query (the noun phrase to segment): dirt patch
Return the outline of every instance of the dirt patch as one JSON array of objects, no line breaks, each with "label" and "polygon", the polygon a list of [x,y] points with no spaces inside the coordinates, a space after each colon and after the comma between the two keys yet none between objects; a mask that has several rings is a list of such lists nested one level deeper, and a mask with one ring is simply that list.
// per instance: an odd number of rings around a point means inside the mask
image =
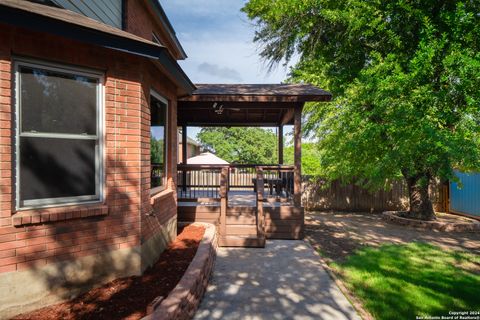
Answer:
[{"label": "dirt patch", "polygon": [[155,265],[145,271],[143,275],[117,279],[97,288],[91,290],[70,301],[40,309],[30,313],[17,316],[12,319],[77,319],[139,319],[145,316],[147,305],[159,296],[167,296],[175,287],[180,280],[195,255],[196,251],[205,231],[204,227],[196,226],[187,226],[180,230],[177,237],[161,255]]},{"label": "dirt patch", "polygon": [[306,227],[306,237],[314,246],[322,256],[331,260],[342,260],[347,256],[362,246],[361,242],[348,237],[349,230],[341,225],[335,225],[321,224],[309,225],[307,222]]},{"label": "dirt patch", "polygon": [[[380,214],[364,213],[318,212],[307,212],[305,217],[306,231],[306,237],[327,261],[342,261],[347,256],[363,246],[378,246],[385,243],[405,244],[411,242],[417,241],[429,243],[445,248],[467,251],[480,254],[480,233],[454,233],[435,230],[426,230],[391,224],[383,220]],[[457,219],[456,216],[449,215],[448,219]],[[447,219],[446,215],[440,214],[441,217]],[[462,222],[465,217],[458,217]]]}]

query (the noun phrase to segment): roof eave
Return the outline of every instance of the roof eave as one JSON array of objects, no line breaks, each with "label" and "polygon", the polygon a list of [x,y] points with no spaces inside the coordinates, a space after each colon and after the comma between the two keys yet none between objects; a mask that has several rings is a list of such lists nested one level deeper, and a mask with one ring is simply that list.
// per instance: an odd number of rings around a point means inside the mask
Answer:
[{"label": "roof eave", "polygon": [[145,42],[127,38],[85,27],[31,12],[3,5],[0,2],[0,22],[36,31],[43,32],[99,46],[106,48],[128,53],[158,61],[162,64],[169,77],[179,87],[178,96],[188,96],[195,90],[195,86],[186,75],[175,60],[172,58],[165,47]]},{"label": "roof eave", "polygon": [[148,3],[150,3],[161,23],[171,39],[179,55],[178,58],[179,60],[183,60],[187,58],[187,55],[182,46],[176,35],[176,33],[167,16],[161,5],[158,0],[148,0]]},{"label": "roof eave", "polygon": [[239,102],[237,101],[246,102],[269,102],[273,103],[278,102],[286,102],[297,103],[312,102],[331,101],[333,95],[329,94],[315,95],[246,95],[224,94],[213,95],[195,94],[181,99],[183,101],[189,101],[193,102],[197,101],[210,102]]}]

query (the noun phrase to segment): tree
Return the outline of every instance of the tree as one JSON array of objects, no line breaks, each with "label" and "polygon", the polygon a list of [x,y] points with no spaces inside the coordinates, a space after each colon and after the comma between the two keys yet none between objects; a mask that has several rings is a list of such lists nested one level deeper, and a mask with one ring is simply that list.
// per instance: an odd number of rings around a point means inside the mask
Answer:
[{"label": "tree", "polygon": [[202,128],[196,137],[201,143],[204,148],[212,151],[221,158],[231,163],[246,164],[270,164],[277,163],[276,143],[276,134],[271,130],[267,129],[247,127],[217,128]]},{"label": "tree", "polygon": [[152,136],[150,140],[151,161],[153,163],[163,163],[164,159],[163,152],[164,154],[164,140],[162,139],[156,139],[156,138]]},{"label": "tree", "polygon": [[[314,143],[307,142],[302,144],[302,154],[301,158],[302,172],[303,175],[312,176],[317,176],[321,173],[320,162],[320,152],[317,145]],[[289,145],[284,150],[284,164],[294,165],[294,145]]]},{"label": "tree", "polygon": [[321,174],[329,180],[340,179],[345,181],[355,179],[356,183],[375,189],[387,187],[391,180],[403,177],[408,185],[410,201],[409,217],[428,220],[435,218],[427,187],[433,178],[455,179],[453,169],[480,170],[480,111],[480,1],[416,0],[369,1],[357,0],[250,0],[243,9],[257,25],[255,40],[262,45],[260,55],[273,65],[289,59],[297,50],[301,59],[291,72],[292,81],[310,82],[330,90],[335,98],[331,104],[307,106],[305,112],[307,130],[319,139]]}]

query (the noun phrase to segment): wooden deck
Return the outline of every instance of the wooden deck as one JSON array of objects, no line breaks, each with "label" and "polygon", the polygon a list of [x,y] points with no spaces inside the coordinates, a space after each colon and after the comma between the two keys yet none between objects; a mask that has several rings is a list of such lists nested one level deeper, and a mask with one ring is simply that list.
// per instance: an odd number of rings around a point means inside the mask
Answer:
[{"label": "wooden deck", "polygon": [[[228,204],[226,210],[226,233],[229,237],[230,241],[226,242],[221,240],[221,245],[236,246],[263,246],[257,234],[257,207],[256,194],[252,191],[230,191],[228,194]],[[291,201],[285,201],[272,196],[268,193],[264,193],[263,210],[264,217],[265,237],[268,239],[303,239],[304,221],[304,212],[303,208],[295,207]],[[178,205],[178,218],[179,222],[207,222],[219,225],[221,213],[221,202],[215,199],[204,197],[194,201],[185,201],[179,200]]]},{"label": "wooden deck", "polygon": [[[228,191],[228,207],[256,207],[256,194],[252,191]],[[220,202],[214,198],[210,198],[208,192],[204,192],[204,194],[199,196],[197,201],[183,201],[187,199],[179,199],[178,206],[220,206]],[[264,207],[289,206],[293,206],[293,203],[290,201],[283,201],[267,193],[264,193],[264,198],[265,200]]]},{"label": "wooden deck", "polygon": [[[301,169],[301,129],[302,111],[305,101],[329,101],[332,94],[310,85],[231,85],[199,84],[196,91],[193,95],[179,99],[178,106],[177,126],[182,128],[182,164],[178,165],[177,187],[184,192],[191,191],[186,198],[190,198],[190,204],[182,201],[183,195],[179,192],[178,216],[180,221],[206,221],[218,224],[221,245],[247,245],[262,246],[266,238],[297,239],[303,237],[303,209],[301,205],[302,184]],[[210,127],[248,127],[253,126],[263,127],[270,126],[278,128],[278,164],[239,164],[217,165],[211,164],[197,165],[187,164],[187,126]],[[293,125],[293,139],[294,157],[293,165],[284,165],[284,138],[283,129],[284,125]],[[195,193],[203,188],[210,191],[210,198],[203,199]],[[269,198],[263,190],[274,191],[280,201]],[[238,189],[256,192],[248,194],[237,194],[231,192]],[[224,113],[222,107],[224,102],[228,107]],[[245,237],[243,242],[239,236]]]},{"label": "wooden deck", "polygon": [[299,239],[303,237],[304,221],[304,212],[298,200],[300,196],[298,186],[294,188],[294,167],[281,165],[178,165],[178,222],[207,222],[217,225],[219,234],[219,246],[264,247],[266,238],[277,239]]}]

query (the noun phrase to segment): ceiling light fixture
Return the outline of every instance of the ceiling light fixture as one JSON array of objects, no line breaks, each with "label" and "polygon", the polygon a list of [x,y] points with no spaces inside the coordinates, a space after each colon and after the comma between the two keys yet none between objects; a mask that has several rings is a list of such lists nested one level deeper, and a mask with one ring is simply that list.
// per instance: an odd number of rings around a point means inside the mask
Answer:
[{"label": "ceiling light fixture", "polygon": [[223,110],[223,105],[218,105],[218,103],[216,102],[214,102],[212,107],[213,107],[215,113],[219,115],[222,114],[224,109]]}]

